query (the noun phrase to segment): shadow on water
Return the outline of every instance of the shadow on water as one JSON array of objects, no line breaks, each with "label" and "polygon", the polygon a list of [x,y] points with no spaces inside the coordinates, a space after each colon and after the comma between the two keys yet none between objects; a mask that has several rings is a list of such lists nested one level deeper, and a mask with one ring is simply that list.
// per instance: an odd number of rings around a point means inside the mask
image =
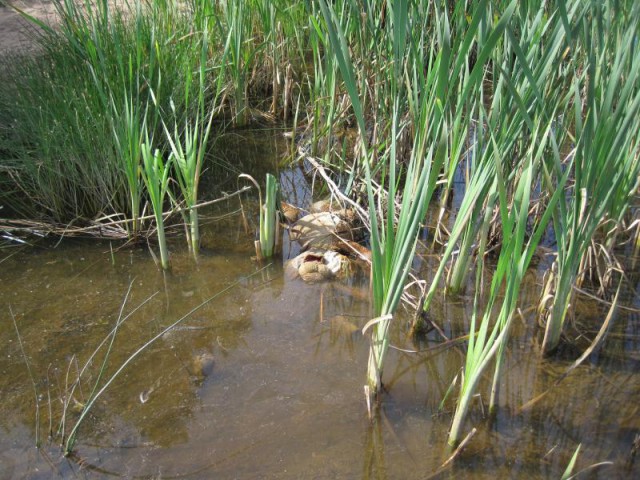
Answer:
[{"label": "shadow on water", "polygon": [[[0,392],[0,478],[364,478],[428,478],[449,456],[446,439],[457,389],[440,405],[464,361],[464,342],[452,342],[443,347],[440,335],[432,331],[418,342],[408,341],[402,314],[394,324],[393,345],[422,353],[391,350],[384,377],[388,389],[375,422],[367,419],[363,391],[369,341],[360,332],[370,315],[366,274],[341,283],[308,285],[285,278],[281,261],[263,270],[252,260],[253,242],[242,226],[236,199],[204,211],[203,254],[196,266],[178,237],[171,245],[173,271],[164,277],[143,246],[112,251],[108,242],[65,240],[56,249],[40,247],[21,250],[3,262],[0,271]],[[602,348],[529,411],[519,407],[549,388],[577,356],[541,361],[536,353],[537,334],[532,316],[525,312],[516,327],[507,355],[507,370],[501,384],[501,407],[492,422],[485,419],[489,378],[474,401],[470,419],[479,430],[454,464],[435,478],[559,478],[578,444],[583,443],[578,468],[602,461],[614,462],[586,473],[582,478],[630,478],[640,476],[640,469],[631,456],[632,445],[640,431],[639,314],[621,311]],[[49,432],[58,428],[65,399],[69,399],[67,433],[97,379],[101,357],[90,366],[73,398],[66,396],[81,367],[114,326],[129,283],[134,282],[125,314],[156,292],[160,292],[120,327],[106,372],[110,375],[133,351],[192,308],[233,283],[239,284],[204,306],[138,356],[97,402],[82,427],[73,457],[64,459]],[[237,166],[262,179],[265,171],[273,171],[284,148],[277,133],[241,132],[220,155]],[[431,315],[450,339],[468,334],[472,299],[463,296],[434,304]],[[292,168],[279,173],[285,196],[297,205],[308,206],[313,196],[302,169]],[[36,422],[33,390],[9,312],[11,305],[39,395],[41,449],[35,449]],[[585,303],[574,320],[585,330],[595,329],[607,312],[596,303]],[[535,305],[539,290],[535,273],[523,293],[522,306]],[[238,183],[230,177],[222,186],[207,178],[208,188],[232,191]],[[244,201],[248,216],[257,206],[255,198]]]}]

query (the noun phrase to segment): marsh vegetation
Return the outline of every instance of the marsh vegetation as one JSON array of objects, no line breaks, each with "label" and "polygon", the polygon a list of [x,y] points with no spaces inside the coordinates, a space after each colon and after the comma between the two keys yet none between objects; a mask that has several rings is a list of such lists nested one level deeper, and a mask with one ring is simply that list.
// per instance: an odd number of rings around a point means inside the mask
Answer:
[{"label": "marsh vegetation", "polygon": [[[296,199],[294,193],[309,182],[341,208],[349,208],[367,230],[363,244],[370,250],[369,307],[360,328],[370,342],[367,361],[348,367],[362,374],[374,461],[386,405],[404,378],[397,374],[399,347],[411,365],[430,365],[428,352],[446,345],[456,351],[418,383],[440,407],[428,409],[450,422],[440,444],[470,448],[477,428],[506,417],[525,418],[550,397],[561,404],[565,378],[587,374],[576,367],[601,351],[618,333],[635,356],[637,352],[637,260],[640,248],[639,184],[640,76],[640,4],[633,1],[486,2],[342,0],[294,3],[276,0],[118,2],[54,0],[59,22],[53,28],[33,18],[35,50],[3,53],[0,74],[0,203],[7,248],[33,234],[80,235],[132,245],[158,241],[162,269],[171,270],[171,254],[181,258],[179,243],[183,237],[195,270],[202,268],[200,210],[211,198],[242,195],[243,178],[267,179],[253,214],[241,204],[241,216],[255,216],[258,258],[268,259],[278,253],[280,198],[308,209],[312,198]],[[286,131],[287,157],[265,173],[249,172],[223,154],[228,139],[257,127]],[[553,380],[526,398],[501,399],[501,389],[511,384],[515,344],[544,368],[554,369]],[[630,458],[625,468],[633,472],[639,431],[636,425],[623,435]],[[585,466],[577,452],[582,438],[573,438],[574,444],[564,446],[566,463]],[[466,321],[456,323],[443,309],[460,302]],[[619,316],[627,318],[627,331],[613,328]],[[254,237],[246,234],[236,241],[254,248]],[[325,289],[309,289],[320,298],[321,313]],[[202,189],[203,172],[211,179],[210,189]],[[395,375],[387,377],[390,349]],[[598,304],[595,319],[583,312]],[[621,397],[635,403],[638,392]]]}]

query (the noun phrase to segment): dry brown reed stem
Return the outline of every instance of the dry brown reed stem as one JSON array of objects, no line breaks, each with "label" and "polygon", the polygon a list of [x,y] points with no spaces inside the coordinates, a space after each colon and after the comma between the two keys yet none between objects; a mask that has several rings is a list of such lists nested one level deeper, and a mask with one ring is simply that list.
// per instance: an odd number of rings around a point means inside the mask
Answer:
[{"label": "dry brown reed stem", "polygon": [[[110,215],[89,221],[91,225],[84,227],[72,227],[73,222],[66,225],[59,225],[53,222],[49,222],[30,220],[12,219],[0,218],[0,232],[18,232],[59,235],[63,237],[89,233],[100,238],[128,238],[126,230],[119,227],[133,221],[130,219],[103,221],[114,217],[116,215]],[[196,209],[215,204],[239,195],[251,189],[251,186],[246,186],[232,193],[226,193],[221,197],[208,201],[200,203],[192,207]],[[162,217],[167,218],[177,213],[181,210],[181,206],[177,206],[164,213]],[[139,221],[154,219],[154,215],[146,215],[136,218]]]},{"label": "dry brown reed stem", "polygon": [[461,452],[478,430],[474,427],[467,435],[458,446],[450,457],[442,464],[441,468],[445,468],[452,463],[455,459]]},{"label": "dry brown reed stem", "polygon": [[430,480],[435,478],[452,465],[453,462],[462,451],[476,433],[477,429],[474,427],[467,435],[458,446],[448,459],[434,472],[430,475],[425,478],[425,480]]},{"label": "dry brown reed stem", "polygon": [[336,196],[340,202],[344,202],[353,208],[366,226],[369,227],[368,214],[362,207],[343,193],[341,192],[339,188],[326,172],[326,170],[317,160],[310,156],[304,154],[304,159],[308,161],[316,170],[326,183],[332,194]]},{"label": "dry brown reed stem", "polygon": [[[605,305],[612,306],[614,302],[610,302],[595,295],[590,293],[583,289],[574,286],[573,289],[574,291],[591,299],[597,302]],[[618,305],[617,308],[623,310],[634,313],[640,313],[640,309],[622,305]]]}]

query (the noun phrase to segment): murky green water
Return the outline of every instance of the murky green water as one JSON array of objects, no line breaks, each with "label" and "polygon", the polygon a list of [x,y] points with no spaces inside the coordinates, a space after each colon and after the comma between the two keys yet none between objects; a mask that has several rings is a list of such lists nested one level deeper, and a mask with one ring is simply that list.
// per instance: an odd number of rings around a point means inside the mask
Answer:
[{"label": "murky green water", "polygon": [[[347,284],[308,285],[284,278],[281,262],[263,269],[250,259],[254,249],[237,213],[220,220],[221,215],[238,210],[238,200],[230,200],[206,212],[210,219],[203,229],[203,255],[196,266],[178,237],[171,246],[173,272],[165,277],[156,267],[146,247],[115,249],[117,244],[71,239],[54,249],[40,244],[32,248],[3,250],[0,266],[0,478],[291,478],[429,478],[449,456],[446,440],[454,398],[450,397],[439,412],[439,404],[462,365],[465,353],[461,344],[437,349],[441,337],[433,331],[418,345],[407,340],[404,327],[407,318],[397,318],[394,345],[423,351],[419,355],[391,350],[384,377],[388,387],[380,417],[373,424],[367,418],[363,392],[369,341],[358,332],[368,318],[366,279],[354,278]],[[455,464],[436,478],[559,478],[578,444],[583,444],[577,468],[581,469],[598,462],[613,462],[585,472],[580,478],[640,478],[640,466],[631,458],[632,445],[640,431],[640,323],[637,313],[621,312],[602,349],[530,410],[519,412],[520,406],[547,390],[578,354],[541,362],[536,353],[537,333],[532,327],[532,314],[526,312],[514,330],[501,389],[501,408],[493,422],[484,418],[489,378],[475,402],[467,427],[479,429]],[[103,353],[83,372],[81,385],[69,396],[70,389],[90,356],[116,324],[120,310],[131,316],[119,327],[102,383],[138,348],[184,314],[221,292],[134,359],[99,399],[82,425],[73,458],[63,459],[56,439],[48,441],[49,432],[58,430],[66,406],[66,432],[70,431],[97,377]],[[270,169],[283,148],[273,135],[246,133],[223,157],[244,171],[251,170],[260,178]],[[435,304],[431,315],[450,339],[468,333],[471,299],[463,297]],[[286,195],[300,205],[311,200],[300,170],[285,170],[280,176]],[[583,301],[575,319],[592,337],[606,313],[598,304]],[[532,272],[531,287],[523,292],[522,307],[537,304],[536,275]],[[26,363],[33,374],[38,399],[41,448],[36,450],[36,400]],[[14,315],[28,362],[23,357],[12,319]],[[232,192],[237,183],[231,174],[222,188]],[[256,206],[247,198],[245,208]]]}]

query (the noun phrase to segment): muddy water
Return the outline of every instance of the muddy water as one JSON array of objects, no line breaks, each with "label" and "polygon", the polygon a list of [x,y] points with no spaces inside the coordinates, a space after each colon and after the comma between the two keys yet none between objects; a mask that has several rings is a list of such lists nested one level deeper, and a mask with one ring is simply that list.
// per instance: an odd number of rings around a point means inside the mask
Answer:
[{"label": "muddy water", "polygon": [[[391,350],[384,377],[388,388],[378,421],[368,422],[362,391],[369,342],[359,331],[370,313],[365,278],[355,278],[344,284],[307,285],[284,278],[281,262],[262,268],[252,260],[252,240],[244,231],[235,199],[206,211],[202,257],[197,265],[189,258],[179,237],[171,245],[173,271],[166,276],[158,271],[146,247],[120,248],[114,243],[70,239],[53,248],[40,242],[34,247],[3,250],[0,268],[0,478],[370,478],[429,478],[449,456],[446,440],[455,393],[438,408],[465,357],[462,343],[439,348],[442,339],[434,331],[415,344],[406,338],[404,316],[395,323],[394,344],[421,354]],[[640,469],[631,457],[632,445],[640,430],[640,324],[637,314],[621,312],[602,349],[530,410],[520,411],[521,405],[547,390],[577,355],[571,350],[550,361],[541,362],[535,353],[538,337],[526,307],[537,302],[536,272],[522,298],[523,319],[516,322],[501,388],[501,408],[493,422],[484,417],[489,377],[474,404],[467,427],[479,429],[455,464],[438,474],[437,478],[559,478],[578,444],[582,443],[578,469],[600,462],[613,462],[591,469],[580,478],[639,478]],[[104,356],[104,347],[83,372],[88,359],[122,317],[100,385],[143,344],[200,304],[177,328],[161,336],[130,363],[97,400],[80,429],[72,458],[62,458],[57,431],[65,418],[64,431],[70,431],[97,380]],[[261,178],[283,151],[279,141],[263,133],[257,138],[247,132],[225,159]],[[436,302],[431,315],[450,339],[465,335],[469,329],[471,297]],[[311,200],[300,169],[280,173],[286,195],[300,205]],[[584,301],[576,312],[576,325],[591,336],[606,313],[598,304]],[[255,204],[249,197],[243,202],[248,212]],[[22,349],[11,316],[21,333]],[[81,370],[80,385],[70,392]],[[43,446],[35,449],[37,433]]]}]

